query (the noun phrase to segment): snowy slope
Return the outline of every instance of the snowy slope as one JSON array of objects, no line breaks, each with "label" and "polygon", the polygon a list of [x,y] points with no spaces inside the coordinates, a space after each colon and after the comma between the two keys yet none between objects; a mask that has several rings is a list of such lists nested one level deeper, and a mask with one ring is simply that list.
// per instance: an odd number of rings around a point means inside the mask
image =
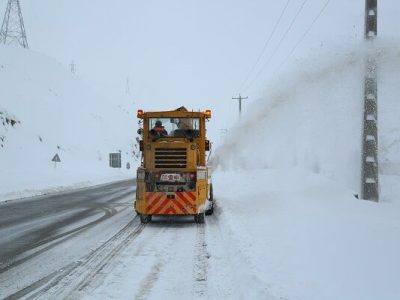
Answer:
[{"label": "snowy slope", "polygon": [[[232,262],[235,268],[242,271],[237,286],[241,294],[274,299],[399,299],[400,291],[397,280],[400,276],[399,243],[400,227],[400,176],[399,161],[400,121],[398,114],[400,107],[397,96],[400,92],[400,43],[380,41],[375,50],[379,66],[379,126],[380,204],[356,199],[353,194],[360,192],[360,162],[364,61],[365,54],[369,51],[364,45],[349,48],[339,47],[325,56],[299,62],[299,67],[269,86],[263,98],[254,103],[239,125],[231,130],[223,146],[217,150],[212,162],[217,170],[214,175],[214,189],[220,208],[219,219],[231,257],[237,257]],[[246,294],[250,287],[252,293]]]},{"label": "snowy slope", "polygon": [[[126,163],[135,164],[135,159],[132,154],[134,147],[135,118],[126,105],[126,99],[107,99],[91,90],[78,78],[54,60],[29,50],[1,46],[0,51],[0,88],[1,92],[0,105],[1,118],[0,129],[1,142],[0,153],[0,193],[5,198],[28,195],[44,189],[56,188],[65,185],[101,182],[126,176],[133,176],[134,165],[128,172],[125,168]],[[108,167],[108,153],[122,151],[123,170],[114,170]],[[51,161],[56,152],[62,161],[56,165]],[[18,122],[12,126],[3,120],[14,120]]]}]

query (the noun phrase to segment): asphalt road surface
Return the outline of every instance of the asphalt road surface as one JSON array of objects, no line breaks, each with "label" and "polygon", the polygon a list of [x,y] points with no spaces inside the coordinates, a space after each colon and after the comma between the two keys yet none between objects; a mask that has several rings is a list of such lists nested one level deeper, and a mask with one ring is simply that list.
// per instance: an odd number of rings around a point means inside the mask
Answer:
[{"label": "asphalt road surface", "polygon": [[198,299],[213,298],[218,299],[237,298],[231,274],[236,274],[230,263],[232,258],[227,251],[231,245],[224,242],[225,238],[218,219],[220,211],[217,205],[214,215],[206,217],[206,224],[196,224],[191,216],[157,216],[148,224],[142,224],[133,209],[135,181],[129,180],[101,186],[46,196],[23,199],[0,204],[0,299],[160,299]]},{"label": "asphalt road surface", "polygon": [[28,294],[46,281],[52,279],[59,270],[65,266],[77,261],[81,257],[101,245],[136,218],[133,208],[135,185],[134,179],[104,185],[67,192],[0,203],[0,298],[18,298]]}]

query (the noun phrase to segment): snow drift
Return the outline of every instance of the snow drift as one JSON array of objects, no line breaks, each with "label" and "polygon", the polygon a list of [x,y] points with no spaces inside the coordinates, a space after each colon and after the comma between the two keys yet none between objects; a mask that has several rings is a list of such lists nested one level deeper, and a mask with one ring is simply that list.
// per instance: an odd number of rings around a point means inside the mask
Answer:
[{"label": "snow drift", "polygon": [[[127,110],[126,99],[107,99],[89,89],[81,80],[55,61],[38,53],[24,49],[1,46],[0,51],[0,88],[1,92],[0,105],[0,194],[5,198],[30,195],[44,189],[51,189],[73,184],[85,185],[89,182],[100,182],[133,175],[132,169],[126,170],[126,163],[135,164],[133,135],[135,122],[134,115]],[[123,170],[109,169],[108,153],[121,151],[122,155]],[[62,161],[56,165],[51,161],[56,153]]]}]

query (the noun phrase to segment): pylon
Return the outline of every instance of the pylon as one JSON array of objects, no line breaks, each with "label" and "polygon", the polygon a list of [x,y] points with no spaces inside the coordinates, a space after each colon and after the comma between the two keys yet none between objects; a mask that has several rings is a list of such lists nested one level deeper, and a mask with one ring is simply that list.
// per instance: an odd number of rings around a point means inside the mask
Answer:
[{"label": "pylon", "polygon": [[25,48],[28,48],[28,44],[25,29],[20,5],[19,0],[8,0],[7,6],[4,17],[0,33],[0,43],[8,45],[11,44],[18,44]]}]

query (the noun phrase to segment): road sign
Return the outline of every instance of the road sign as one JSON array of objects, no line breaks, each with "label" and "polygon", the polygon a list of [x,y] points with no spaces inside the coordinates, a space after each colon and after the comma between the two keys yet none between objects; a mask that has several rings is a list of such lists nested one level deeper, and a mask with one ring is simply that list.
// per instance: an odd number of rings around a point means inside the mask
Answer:
[{"label": "road sign", "polygon": [[60,158],[58,154],[55,154],[55,155],[52,160],[54,162],[61,162]]},{"label": "road sign", "polygon": [[120,152],[118,153],[110,153],[109,155],[109,159],[110,167],[115,168],[121,168],[121,154]]}]

